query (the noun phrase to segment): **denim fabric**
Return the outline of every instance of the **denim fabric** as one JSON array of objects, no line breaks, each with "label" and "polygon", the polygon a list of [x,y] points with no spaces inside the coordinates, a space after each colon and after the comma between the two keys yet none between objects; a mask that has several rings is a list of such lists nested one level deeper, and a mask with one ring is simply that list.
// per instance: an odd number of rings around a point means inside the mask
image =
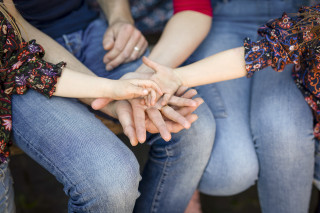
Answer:
[{"label": "denim fabric", "polygon": [[[262,212],[301,213],[308,211],[314,165],[314,138],[312,132],[313,121],[311,112],[302,95],[295,85],[290,75],[292,67],[288,66],[283,73],[277,73],[270,69],[257,72],[252,79],[244,78],[198,87],[198,91],[209,106],[215,118],[216,124],[216,133],[215,142],[210,160],[199,185],[200,191],[213,195],[224,196],[238,193],[250,187],[258,180],[258,190]],[[272,18],[280,17],[283,12],[293,13],[297,11],[296,2],[275,0],[249,0],[245,1],[235,0],[216,2],[211,32],[206,39],[190,58],[187,63],[195,61],[218,52],[243,45],[243,38],[249,35],[253,40],[258,39],[256,32],[259,26]]]},{"label": "denim fabric", "polygon": [[[142,181],[139,186],[141,197],[135,202],[139,195],[138,188],[140,178],[138,162],[133,154],[119,139],[88,111],[87,107],[81,104],[77,100],[55,97],[50,100],[33,91],[29,91],[25,96],[13,96],[13,126],[14,138],[18,146],[50,172],[64,185],[64,191],[69,197],[69,212],[132,212],[136,202],[135,212],[183,212],[193,192],[196,188],[211,154],[215,130],[215,123],[208,107],[205,103],[196,110],[199,118],[189,130],[185,130],[173,135],[170,142],[163,141],[159,134],[152,135],[148,133],[147,142],[151,146],[150,157],[142,175]],[[100,76],[116,79],[128,72],[134,71],[142,62],[138,60],[131,63],[125,64],[110,72],[106,71],[102,59],[105,52],[102,47],[102,37],[107,27],[103,20],[96,20],[90,24],[86,30],[65,35],[57,40],[95,73]]]},{"label": "denim fabric", "polygon": [[11,176],[10,171],[8,167],[8,162],[7,162],[0,165],[0,212],[3,213],[14,213],[15,211],[14,199],[14,195],[13,186],[12,188],[13,181]]}]

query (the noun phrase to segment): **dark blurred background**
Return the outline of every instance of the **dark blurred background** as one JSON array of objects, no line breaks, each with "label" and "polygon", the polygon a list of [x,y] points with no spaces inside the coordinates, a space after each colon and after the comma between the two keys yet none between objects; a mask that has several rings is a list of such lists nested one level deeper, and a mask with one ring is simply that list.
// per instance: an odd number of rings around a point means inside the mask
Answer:
[{"label": "dark blurred background", "polygon": [[[67,196],[64,194],[62,186],[54,177],[25,154],[11,156],[10,166],[14,181],[15,199],[17,209],[17,213],[67,213]],[[257,195],[257,188],[255,186],[242,193],[234,196],[224,197],[214,197],[201,194],[201,201],[204,213],[257,213],[261,212]],[[136,155],[142,169],[147,159],[149,147],[143,144],[136,147],[130,147],[128,141],[124,135],[118,135],[132,150]],[[312,194],[312,200],[310,206],[310,213],[315,213],[316,211],[318,199],[318,192],[314,187]]]}]

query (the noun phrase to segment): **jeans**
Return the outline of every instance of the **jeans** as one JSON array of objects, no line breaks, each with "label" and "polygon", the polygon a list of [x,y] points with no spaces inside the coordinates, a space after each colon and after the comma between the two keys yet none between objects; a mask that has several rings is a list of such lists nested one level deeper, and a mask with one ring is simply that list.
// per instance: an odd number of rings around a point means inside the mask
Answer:
[{"label": "jeans", "polygon": [[[169,143],[162,140],[159,134],[148,134],[147,143],[151,146],[149,160],[143,172],[140,184],[139,165],[133,153],[83,105],[74,99],[55,97],[47,99],[34,91],[29,91],[26,95],[13,97],[13,126],[14,140],[20,148],[51,173],[63,184],[65,193],[69,196],[68,208],[70,212],[132,212],[136,202],[135,212],[183,212],[188,202],[197,186],[211,153],[215,131],[215,124],[209,109],[206,104],[202,104],[196,111],[199,117],[189,130],[185,130],[172,135],[172,139]],[[102,59],[105,52],[102,47],[102,37],[107,27],[104,21],[99,19],[91,23],[86,30],[75,32],[57,39],[57,41],[63,45],[88,67],[99,76],[116,79],[128,72],[134,71],[141,63],[140,59],[131,63],[125,64],[110,72],[106,71]],[[136,201],[140,194],[140,198]]]},{"label": "jeans", "polygon": [[[216,131],[215,142],[210,159],[199,185],[200,191],[207,194],[221,196],[233,195],[243,191],[258,182],[258,191],[262,212],[301,213],[308,212],[314,166],[314,151],[313,122],[311,111],[291,77],[292,66],[288,66],[282,73],[277,73],[269,68],[257,73],[250,79],[244,78],[198,87],[198,91],[210,108],[216,121]],[[254,40],[258,39],[257,28],[270,19],[280,17],[284,11],[291,13],[299,11],[294,2],[287,0],[230,0],[217,3],[215,7],[212,28],[207,38],[186,63],[190,63],[218,52],[243,45],[243,39],[248,36]]]}]

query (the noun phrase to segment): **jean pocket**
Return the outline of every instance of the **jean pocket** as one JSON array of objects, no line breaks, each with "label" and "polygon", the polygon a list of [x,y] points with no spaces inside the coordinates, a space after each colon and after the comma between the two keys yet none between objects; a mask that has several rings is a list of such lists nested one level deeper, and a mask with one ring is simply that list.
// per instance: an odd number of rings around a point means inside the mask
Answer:
[{"label": "jean pocket", "polygon": [[204,99],[205,102],[209,107],[215,119],[216,118],[226,118],[227,116],[227,114],[225,104],[223,99],[218,89],[215,84],[211,84],[207,85],[194,88],[198,91],[198,92],[200,96]]}]

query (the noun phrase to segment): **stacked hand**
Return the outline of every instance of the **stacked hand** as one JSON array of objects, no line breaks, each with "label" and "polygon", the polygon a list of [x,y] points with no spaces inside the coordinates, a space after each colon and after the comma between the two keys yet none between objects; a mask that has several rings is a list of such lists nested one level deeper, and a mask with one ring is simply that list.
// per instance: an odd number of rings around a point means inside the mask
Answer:
[{"label": "stacked hand", "polygon": [[[159,99],[158,103],[153,106],[147,106],[141,103],[141,99],[132,99],[128,101],[119,101],[113,102],[106,107],[104,106],[109,102],[105,99],[97,99],[92,103],[92,107],[97,110],[100,109],[104,112],[116,118],[118,118],[124,130],[124,132],[130,140],[131,144],[135,146],[138,142],[143,143],[146,139],[146,131],[153,133],[160,133],[163,139],[167,141],[171,140],[171,132],[175,133],[180,131],[185,128],[189,128],[193,122],[197,119],[196,115],[191,113],[204,101],[201,98],[191,99],[198,93],[192,89],[187,91],[187,87],[180,87],[176,93],[168,101],[168,105],[163,106],[161,103],[163,99]],[[129,73],[123,76],[122,79],[129,79],[133,78],[148,79],[153,75],[149,73],[138,73]]]},{"label": "stacked hand", "polygon": [[[166,105],[175,93],[182,85],[182,81],[179,76],[175,71],[174,69],[167,67],[163,66],[152,61],[146,57],[143,57],[143,60],[144,64],[151,68],[155,73],[150,79],[157,83],[160,87],[163,93],[164,93],[161,104]],[[151,96],[148,98],[151,99]]]},{"label": "stacked hand", "polygon": [[[180,87],[181,83],[178,77],[173,74],[170,69],[157,64],[145,58],[144,62],[157,73],[153,76],[153,72],[145,73],[128,73],[122,77],[123,85],[118,84],[118,89],[115,93],[115,99],[120,99],[127,97],[131,100],[114,101],[109,104],[110,99],[97,99],[92,103],[92,107],[97,110],[99,109],[104,112],[118,119],[123,127],[124,132],[128,137],[133,146],[146,141],[146,131],[153,133],[160,133],[163,139],[167,141],[171,140],[171,133],[175,133],[180,131],[185,128],[189,128],[194,121],[197,120],[197,115],[191,113],[204,101],[200,98],[191,99],[198,93],[194,89],[188,90],[184,87]],[[117,22],[109,27],[104,36],[103,43],[104,49],[108,51],[103,60],[106,65],[106,70],[111,70],[123,63],[129,62],[141,57],[147,47],[147,42],[141,33],[132,24],[124,22]],[[144,96],[146,92],[139,89],[133,94],[128,94],[136,89],[131,86],[136,86],[144,88],[149,88],[146,100],[147,106],[138,97]],[[147,82],[138,82],[138,79],[151,80],[159,86]],[[155,104],[157,98],[162,97]],[[159,94],[157,97],[156,92]],[[161,92],[159,91],[160,86]]]}]

